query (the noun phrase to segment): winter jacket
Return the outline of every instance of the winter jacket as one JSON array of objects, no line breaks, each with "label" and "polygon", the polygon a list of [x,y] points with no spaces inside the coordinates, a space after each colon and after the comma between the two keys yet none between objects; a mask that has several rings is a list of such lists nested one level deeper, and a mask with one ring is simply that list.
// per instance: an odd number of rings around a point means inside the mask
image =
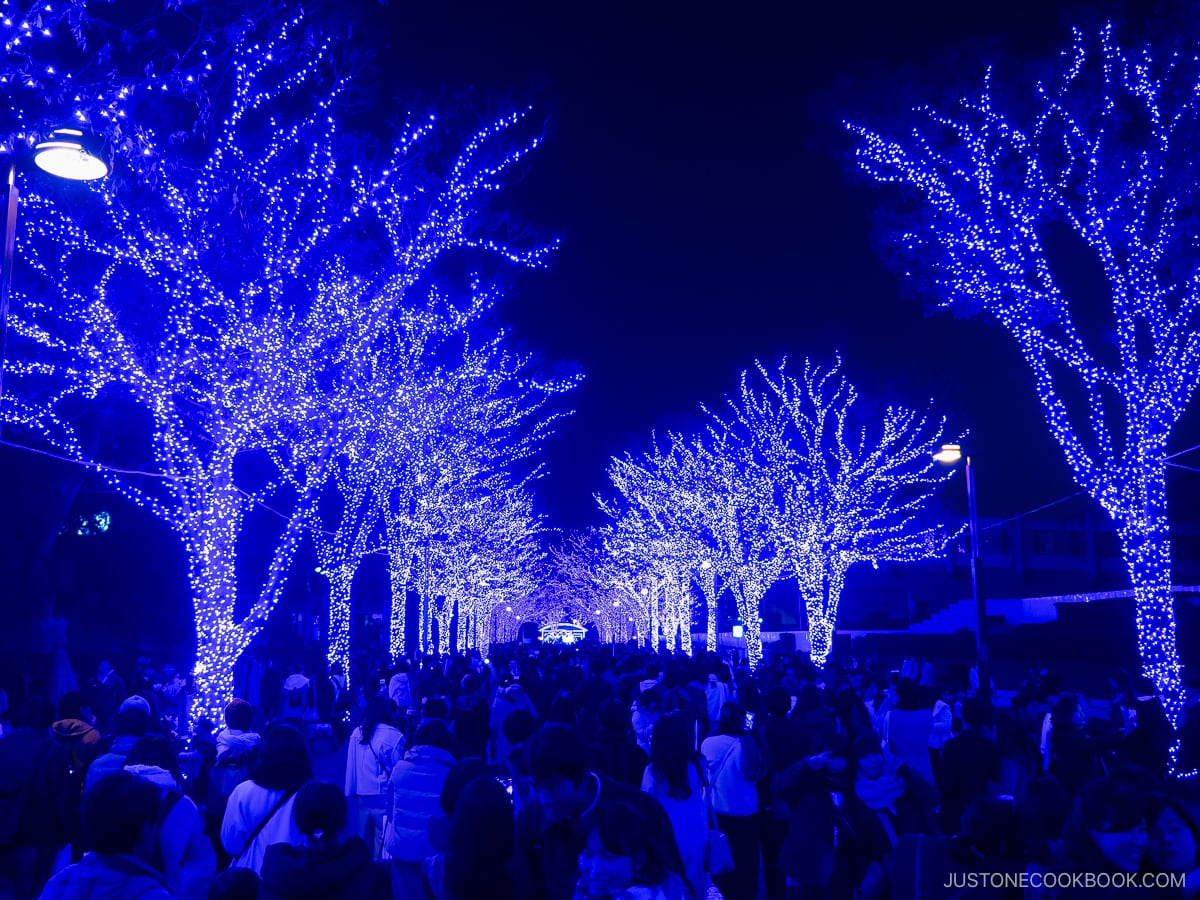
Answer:
[{"label": "winter jacket", "polygon": [[536,718],[537,712],[528,696],[519,685],[514,684],[498,692],[493,703],[490,716],[491,737],[495,750],[493,762],[506,763],[512,747],[504,736],[503,726],[508,716],[517,710],[523,709]]},{"label": "winter jacket", "polygon": [[752,737],[744,736],[715,735],[706,739],[701,746],[701,751],[708,763],[708,780],[713,792],[712,805],[715,812],[735,816],[746,816],[755,814],[758,810],[756,782],[761,774],[762,764],[761,755]]},{"label": "winter jacket", "polygon": [[205,900],[209,884],[216,870],[217,860],[211,841],[204,832],[204,821],[195,804],[190,798],[181,795],[168,802],[168,795],[179,792],[174,777],[164,769],[155,766],[136,765],[125,767],[130,773],[149,781],[159,788],[162,803],[173,802],[158,828],[158,846],[161,853],[164,873],[172,889],[186,900]]},{"label": "winter jacket", "polygon": [[[260,786],[251,779],[236,786],[230,794],[220,832],[222,845],[233,859],[230,865],[252,869],[260,875],[266,847],[278,843],[301,844],[301,836],[293,821],[294,793],[276,808],[286,793],[282,790],[272,790]],[[269,816],[271,817],[247,847],[250,834]]]},{"label": "winter jacket", "polygon": [[327,900],[390,900],[392,894],[390,874],[386,866],[372,862],[370,850],[361,838],[353,837],[335,847],[318,850],[284,844],[274,844],[267,849],[262,867],[262,882],[259,889],[258,900],[298,900],[304,898]]},{"label": "winter jacket", "polygon": [[126,757],[139,738],[135,736],[123,735],[118,735],[114,737],[109,751],[98,756],[89,766],[85,779],[85,793],[103,776],[121,770],[124,766]]},{"label": "winter jacket", "polygon": [[399,672],[390,679],[388,686],[388,695],[396,705],[397,709],[402,715],[415,708],[409,675],[404,672]]},{"label": "winter jacket", "polygon": [[386,724],[378,724],[374,730],[369,744],[362,741],[362,727],[358,727],[351,733],[346,759],[345,796],[352,798],[358,796],[379,796],[387,793],[389,778],[402,753],[403,735],[398,729]]},{"label": "winter jacket", "polygon": [[733,699],[730,687],[715,676],[711,676],[705,687],[706,702],[709,722],[713,724],[718,722],[722,706]]},{"label": "winter jacket", "polygon": [[229,753],[240,755],[258,747],[261,742],[261,736],[255,732],[249,732],[224,728],[216,734],[216,757]]},{"label": "winter jacket", "polygon": [[134,857],[87,853],[80,862],[66,867],[49,880],[41,896],[41,900],[171,900],[178,897],[169,887],[163,875]]},{"label": "winter jacket", "polygon": [[418,862],[433,854],[434,850],[429,835],[429,820],[440,811],[440,796],[445,781],[454,762],[454,758],[449,751],[427,745],[418,745],[411,748],[393,770],[389,786],[389,833],[387,837],[387,850],[394,859],[411,862]]}]

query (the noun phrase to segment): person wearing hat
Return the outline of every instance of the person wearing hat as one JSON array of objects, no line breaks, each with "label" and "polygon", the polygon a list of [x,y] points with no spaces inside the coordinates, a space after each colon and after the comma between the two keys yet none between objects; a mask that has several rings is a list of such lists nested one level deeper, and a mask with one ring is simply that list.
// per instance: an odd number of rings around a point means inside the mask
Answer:
[{"label": "person wearing hat", "polygon": [[115,718],[115,733],[106,752],[101,753],[89,766],[85,779],[85,792],[93,786],[104,775],[121,770],[125,765],[126,758],[136,742],[148,731],[151,721],[151,710],[148,701],[139,695],[134,695],[127,698],[121,703]]}]

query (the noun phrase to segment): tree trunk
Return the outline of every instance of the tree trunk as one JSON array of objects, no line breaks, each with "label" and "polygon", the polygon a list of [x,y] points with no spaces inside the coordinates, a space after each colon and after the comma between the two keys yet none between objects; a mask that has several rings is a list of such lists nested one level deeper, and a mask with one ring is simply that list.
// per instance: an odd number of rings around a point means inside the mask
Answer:
[{"label": "tree trunk", "polygon": [[407,616],[408,568],[396,563],[394,554],[389,565],[390,599],[389,622],[389,648],[393,661],[407,656],[407,642],[406,638]]},{"label": "tree trunk", "polygon": [[743,635],[748,663],[752,669],[757,669],[762,659],[761,626],[759,620],[759,612],[761,596],[753,591],[747,591],[745,586],[732,586],[743,626]]},{"label": "tree trunk", "polygon": [[692,628],[692,603],[690,578],[685,575],[679,578],[680,596],[680,632],[681,650],[689,657],[693,656]]},{"label": "tree trunk", "polygon": [[1172,723],[1178,727],[1183,709],[1183,682],[1176,640],[1176,622],[1172,592],[1171,551],[1165,496],[1165,462],[1157,464],[1143,462],[1144,481],[1140,487],[1141,507],[1129,520],[1117,523],[1127,569],[1134,592],[1137,640],[1143,673],[1157,685]]},{"label": "tree trunk", "polygon": [[331,667],[335,664],[341,664],[343,673],[348,676],[350,672],[350,643],[351,637],[353,568],[348,565],[327,571],[327,576],[329,583],[329,625],[327,645],[327,661]]}]

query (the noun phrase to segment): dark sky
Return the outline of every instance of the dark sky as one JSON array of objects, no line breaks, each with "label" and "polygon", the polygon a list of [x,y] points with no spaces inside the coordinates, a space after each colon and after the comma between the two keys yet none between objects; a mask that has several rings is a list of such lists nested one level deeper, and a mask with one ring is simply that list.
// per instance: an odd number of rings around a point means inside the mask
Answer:
[{"label": "dark sky", "polygon": [[992,324],[927,315],[878,259],[872,234],[879,191],[856,180],[846,161],[840,119],[938,99],[956,83],[977,83],[986,61],[1047,56],[1068,44],[1070,23],[1095,21],[1095,11],[1052,4],[946,2],[931,4],[791,4],[785,8],[599,5],[478,10],[452,3],[416,16],[397,6],[391,65],[402,80],[418,87],[476,88],[480,97],[531,100],[548,121],[548,139],[513,199],[534,224],[562,235],[566,243],[548,271],[524,276],[500,312],[521,340],[548,358],[578,363],[588,379],[574,397],[575,413],[546,448],[550,472],[539,491],[553,523],[570,527],[597,521],[591,494],[605,486],[604,467],[610,454],[646,447],[652,429],[695,426],[700,401],[717,401],[753,359],[843,356],[846,371],[868,398],[934,406],[973,436],[982,515],[1007,516],[1075,490],[1043,422],[1024,363],[1005,333]]}]

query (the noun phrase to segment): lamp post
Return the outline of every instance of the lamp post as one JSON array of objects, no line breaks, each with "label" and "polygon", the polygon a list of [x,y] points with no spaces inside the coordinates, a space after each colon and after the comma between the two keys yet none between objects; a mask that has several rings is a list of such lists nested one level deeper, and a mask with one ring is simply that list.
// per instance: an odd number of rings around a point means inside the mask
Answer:
[{"label": "lamp post", "polygon": [[945,444],[932,456],[936,461],[951,466],[963,460],[968,504],[969,555],[972,593],[975,605],[976,623],[976,648],[979,670],[979,696],[990,705],[990,687],[991,681],[988,656],[986,601],[980,585],[981,572],[979,527],[978,527],[974,473],[971,457],[963,452],[960,444]]},{"label": "lamp post", "polygon": [[[100,141],[74,128],[62,128],[53,131],[48,139],[37,144],[33,148],[32,161],[36,166],[51,175],[71,181],[88,181],[100,179],[109,174],[110,166],[102,156]],[[26,162],[14,149],[4,161],[5,171],[5,205],[2,256],[0,264],[0,399],[3,398],[4,361],[6,357],[7,321],[10,302],[19,195],[16,180],[17,169]]]}]

